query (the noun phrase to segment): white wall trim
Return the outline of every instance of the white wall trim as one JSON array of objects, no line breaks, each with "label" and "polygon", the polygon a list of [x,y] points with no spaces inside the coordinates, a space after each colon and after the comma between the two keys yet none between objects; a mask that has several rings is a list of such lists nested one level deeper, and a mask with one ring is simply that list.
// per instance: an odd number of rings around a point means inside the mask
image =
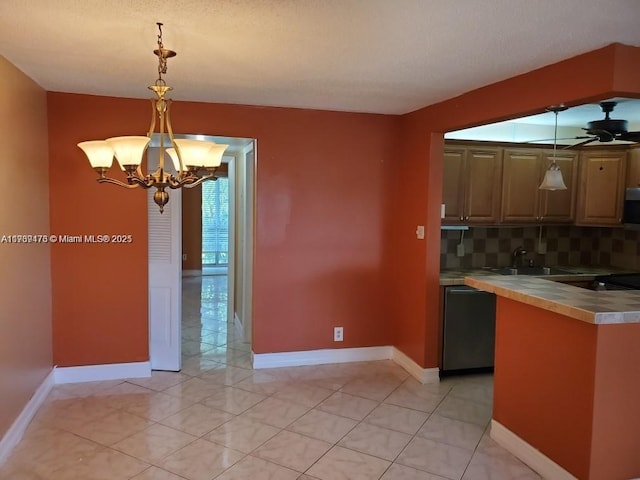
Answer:
[{"label": "white wall trim", "polygon": [[37,389],[29,401],[4,435],[0,440],[0,466],[4,463],[14,448],[21,440],[27,427],[36,413],[43,403],[54,384],[54,369],[46,377]]},{"label": "white wall trim", "polygon": [[151,365],[149,361],[146,362],[138,362],[96,365],[69,367],[56,367],[53,372],[56,385],[58,384],[112,380],[117,380],[131,378],[145,378],[151,376]]},{"label": "white wall trim", "polygon": [[392,359],[392,347],[388,346],[381,346],[377,347],[368,347],[352,348],[330,349],[258,354],[252,353],[254,369],[323,364],[381,360]]},{"label": "white wall trim", "polygon": [[576,480],[578,479],[534,447],[501,424],[495,420],[491,420],[491,428],[490,437],[497,443],[522,461],[544,478],[558,480]]},{"label": "white wall trim", "polygon": [[236,333],[237,334],[239,338],[244,338],[244,329],[241,321],[236,313],[234,313],[234,325]]},{"label": "white wall trim", "polygon": [[439,383],[439,368],[423,368],[413,360],[401,351],[395,347],[393,347],[392,358],[395,362],[406,370],[413,377],[423,384],[430,383]]}]

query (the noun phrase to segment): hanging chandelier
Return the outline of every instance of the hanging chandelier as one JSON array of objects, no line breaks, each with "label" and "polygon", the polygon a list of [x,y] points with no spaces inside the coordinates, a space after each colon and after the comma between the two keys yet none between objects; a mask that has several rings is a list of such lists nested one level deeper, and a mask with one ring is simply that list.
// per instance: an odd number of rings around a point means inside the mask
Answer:
[{"label": "hanging chandelier", "polygon": [[[165,189],[192,188],[207,180],[216,180],[215,173],[221,163],[223,154],[228,146],[208,141],[187,139],[174,139],[170,118],[170,108],[171,100],[164,97],[171,89],[162,77],[167,71],[167,59],[176,56],[176,52],[164,48],[162,40],[162,23],[157,23],[158,29],[157,43],[158,48],[152,52],[158,57],[158,77],[153,85],[147,87],[157,95],[151,99],[152,108],[151,123],[146,136],[126,136],[114,137],[103,140],[86,141],[78,144],[87,156],[92,167],[99,175],[98,182],[114,184],[129,189],[140,187],[146,189],[155,188],[154,200],[162,213],[169,200],[169,194]],[[156,123],[159,131],[160,145],[158,168],[152,173],[143,174],[141,165],[151,138],[155,134]],[[126,183],[106,175],[113,162],[114,156],[126,176]],[[170,156],[176,174],[165,171],[165,155]],[[169,145],[165,145],[165,134],[168,135]]]},{"label": "hanging chandelier", "polygon": [[556,161],[557,143],[558,115],[559,112],[567,110],[569,108],[561,104],[556,106],[549,106],[546,110],[555,114],[554,141],[552,163],[546,171],[542,182],[538,189],[543,190],[547,190],[551,191],[560,190],[568,190],[563,180],[562,172]]}]

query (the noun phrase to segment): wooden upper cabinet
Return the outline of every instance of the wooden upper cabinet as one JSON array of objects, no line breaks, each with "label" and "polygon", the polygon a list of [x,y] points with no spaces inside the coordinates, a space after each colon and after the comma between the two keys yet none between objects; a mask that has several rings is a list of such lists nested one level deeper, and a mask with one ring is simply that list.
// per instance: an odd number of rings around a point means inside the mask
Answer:
[{"label": "wooden upper cabinet", "polygon": [[442,222],[448,224],[463,223],[497,223],[499,219],[500,197],[501,190],[500,186],[502,170],[502,158],[501,149],[445,146],[444,153],[443,180],[443,202],[445,206],[445,217]]},{"label": "wooden upper cabinet", "polygon": [[501,221],[505,223],[570,223],[574,221],[575,201],[575,182],[577,171],[577,152],[556,152],[556,162],[560,168],[567,190],[548,191],[538,189],[546,171],[551,164],[553,157],[553,151],[546,150],[506,149],[504,153],[504,164]]},{"label": "wooden upper cabinet", "polygon": [[468,148],[467,159],[464,218],[464,222],[471,223],[498,223],[500,214],[501,190],[501,183],[503,162],[501,149],[493,148]]},{"label": "wooden upper cabinet", "polygon": [[505,149],[502,186],[503,191],[502,198],[501,221],[506,222],[537,222],[540,216],[539,212],[540,194],[539,186],[541,181],[542,154],[540,150]]},{"label": "wooden upper cabinet", "polygon": [[[575,212],[576,186],[578,171],[578,163],[579,153],[575,151],[560,150],[555,153],[556,163],[560,168],[567,190],[557,190],[553,191],[545,190],[540,190],[540,208],[539,212],[540,220],[545,223],[572,223],[575,219]],[[542,162],[541,181],[544,176],[544,172],[548,169],[552,162],[554,156],[553,151],[544,150],[542,153]]]},{"label": "wooden upper cabinet", "polygon": [[464,213],[464,191],[466,156],[466,148],[460,147],[445,147],[443,161],[444,161],[443,170],[442,203],[445,204],[445,216],[442,220],[443,223],[461,223]]},{"label": "wooden upper cabinet", "polygon": [[636,188],[640,187],[640,147],[636,147],[630,149],[628,153],[627,168],[627,179],[626,186],[629,188]]},{"label": "wooden upper cabinet", "polygon": [[576,223],[582,225],[615,225],[621,223],[626,171],[626,151],[589,151],[581,153],[580,165]]}]

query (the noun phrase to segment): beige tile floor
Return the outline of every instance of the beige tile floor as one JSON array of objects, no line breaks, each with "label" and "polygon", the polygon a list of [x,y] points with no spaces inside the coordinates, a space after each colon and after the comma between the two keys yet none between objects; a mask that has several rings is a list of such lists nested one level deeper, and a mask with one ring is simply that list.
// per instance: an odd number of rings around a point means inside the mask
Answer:
[{"label": "beige tile floor", "polygon": [[492,396],[492,377],[485,375],[444,380],[438,385],[421,385],[391,361],[385,361],[252,371],[249,349],[226,324],[226,278],[216,276],[188,278],[183,281],[183,341],[184,370],[180,373],[154,372],[151,378],[56,386],[7,462],[0,469],[0,480],[295,480],[343,480],[540,479],[538,475],[491,440],[488,435]]}]

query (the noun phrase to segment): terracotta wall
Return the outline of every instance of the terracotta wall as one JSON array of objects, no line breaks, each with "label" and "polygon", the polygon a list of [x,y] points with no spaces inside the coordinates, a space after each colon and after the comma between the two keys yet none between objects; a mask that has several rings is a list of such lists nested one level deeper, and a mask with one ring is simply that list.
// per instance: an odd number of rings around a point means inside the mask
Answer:
[{"label": "terracotta wall", "polygon": [[183,189],[182,198],[182,252],[188,256],[182,263],[182,270],[201,270],[202,266],[202,189],[198,187],[190,189]]},{"label": "terracotta wall", "polygon": [[[640,48],[615,44],[543,68],[484,87],[435,105],[417,111],[403,117],[401,150],[395,162],[394,185],[391,195],[394,203],[386,265],[394,294],[390,297],[390,316],[396,320],[394,344],[424,367],[436,367],[438,363],[437,345],[439,252],[442,161],[442,136],[444,132],[541,112],[549,105],[563,103],[570,105],[586,103],[616,96],[640,96],[637,66],[640,61]],[[426,241],[417,241],[413,233],[418,225],[426,225]]]},{"label": "terracotta wall", "polygon": [[515,301],[498,297],[496,311],[496,341],[493,418],[580,479],[588,480],[592,437],[592,421],[594,402],[597,326],[586,323]]},{"label": "terracotta wall", "polygon": [[46,92],[0,55],[0,82],[3,94],[0,103],[0,129],[3,133],[3,169],[6,175],[21,175],[21,180],[4,181],[0,193],[0,302],[2,310],[0,317],[0,412],[0,439],[4,435],[36,390],[52,369],[51,338],[51,303],[50,248],[49,243],[35,243],[23,244],[5,243],[4,235],[49,235],[49,179],[47,137]]},{"label": "terracotta wall", "polygon": [[493,418],[578,478],[587,480],[639,478],[640,474],[640,459],[637,454],[640,449],[640,412],[637,407],[637,400],[640,396],[640,350],[640,324],[597,325],[590,324],[504,298],[497,298],[496,353]]},{"label": "terracotta wall", "polygon": [[597,347],[596,353],[599,360],[595,374],[596,390],[594,398],[593,433],[591,452],[590,472],[592,479],[619,478],[640,478],[640,412],[637,401],[640,395],[640,324],[623,324],[621,325],[607,325],[599,327]]},{"label": "terracotta wall", "polygon": [[48,100],[50,163],[50,206],[51,232],[61,235],[132,235],[133,243],[58,243],[52,248],[51,263],[53,322],[53,347],[54,363],[60,366],[69,366],[144,361],[148,360],[148,292],[146,191],[140,189],[132,191],[110,185],[101,185],[96,182],[97,175],[90,167],[84,153],[75,145],[81,141],[99,139],[145,131],[149,121],[149,103],[144,101],[49,93]]},{"label": "terracotta wall", "polygon": [[[174,132],[256,138],[259,146],[256,194],[256,240],[253,291],[253,350],[258,353],[333,348],[332,326],[344,325],[345,339],[339,348],[389,344],[391,326],[385,310],[387,280],[381,271],[384,240],[385,182],[397,160],[397,117],[377,115],[180,102],[175,102],[172,113]],[[97,184],[94,175],[76,144],[80,141],[138,132],[144,133],[148,125],[149,101],[55,93],[48,93],[51,167],[51,229],[60,233],[132,233],[135,242],[127,245],[58,245],[52,252],[54,360],[63,366],[147,360],[147,290],[146,208],[144,192]]]}]

